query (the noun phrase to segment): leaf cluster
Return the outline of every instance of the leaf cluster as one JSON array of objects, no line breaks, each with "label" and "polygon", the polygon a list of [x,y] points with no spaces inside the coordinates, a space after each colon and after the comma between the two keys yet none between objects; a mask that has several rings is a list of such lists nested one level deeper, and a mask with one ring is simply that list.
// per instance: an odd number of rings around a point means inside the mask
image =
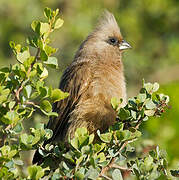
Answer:
[{"label": "leaf cluster", "polygon": [[[118,108],[121,102],[113,98],[111,101],[113,107],[116,107],[117,115],[117,122],[105,132],[97,131],[97,135],[89,133],[86,128],[80,128],[76,130],[74,138],[69,140],[69,146],[71,147],[65,150],[61,144],[54,146],[48,153],[46,149],[44,154],[42,149],[39,151],[45,159],[41,166],[48,167],[49,158],[54,159],[60,159],[57,163],[53,174],[52,179],[64,178],[75,179],[123,179],[122,174],[127,171],[128,172],[139,179],[156,179],[162,175],[168,178],[167,169],[167,162],[165,153],[157,147],[154,149],[147,155],[143,157],[131,157],[131,154],[135,154],[134,142],[139,139],[142,134],[139,129],[139,125],[151,116],[160,116],[168,105],[169,97],[165,95],[156,93],[159,87],[158,83],[147,83],[143,82],[143,86],[140,91],[139,95],[133,98],[129,99],[127,105],[122,108]],[[148,111],[152,111],[151,115]],[[96,141],[95,135],[98,137]]]}]

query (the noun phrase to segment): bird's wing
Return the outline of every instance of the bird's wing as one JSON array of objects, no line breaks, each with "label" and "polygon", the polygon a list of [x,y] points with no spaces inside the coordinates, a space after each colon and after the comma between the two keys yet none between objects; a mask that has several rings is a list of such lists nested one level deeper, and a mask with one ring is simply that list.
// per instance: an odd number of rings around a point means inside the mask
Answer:
[{"label": "bird's wing", "polygon": [[[45,144],[55,140],[57,137],[57,139],[61,139],[62,135],[63,134],[68,123],[69,118],[70,114],[73,110],[74,109],[76,104],[78,103],[82,93],[88,89],[89,85],[91,72],[90,74],[88,62],[80,62],[82,63],[73,64],[71,65],[67,68],[62,76],[60,84],[60,89],[65,92],[69,92],[70,95],[65,99],[58,102],[54,103],[53,107],[53,111],[58,113],[58,117],[54,117],[50,119],[48,123],[47,128],[53,130],[53,134],[52,138],[45,142]],[[33,158],[33,164],[37,163],[40,164],[43,160],[42,156],[40,155],[39,151],[36,151]]]},{"label": "bird's wing", "polygon": [[53,130],[53,137],[49,140],[51,141],[55,140],[57,137],[57,139],[61,139],[62,134],[63,134],[68,123],[69,118],[70,114],[74,109],[77,103],[78,103],[82,93],[88,88],[90,81],[90,76],[89,67],[87,62],[80,62],[82,63],[73,64],[67,68],[62,76],[59,88],[63,91],[69,93],[69,97],[61,101],[54,103],[53,107],[53,111],[58,113],[58,117],[52,118],[49,121],[47,127],[48,128]]}]

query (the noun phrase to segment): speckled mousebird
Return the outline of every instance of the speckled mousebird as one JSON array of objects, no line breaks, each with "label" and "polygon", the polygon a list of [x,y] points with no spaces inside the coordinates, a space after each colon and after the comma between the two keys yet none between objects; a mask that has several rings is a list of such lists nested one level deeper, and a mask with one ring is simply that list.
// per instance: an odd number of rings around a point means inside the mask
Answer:
[{"label": "speckled mousebird", "polygon": [[[117,23],[113,15],[106,10],[94,30],[81,44],[71,64],[67,68],[62,75],[59,88],[63,91],[69,93],[69,97],[61,101],[57,102],[53,105],[53,111],[59,114],[57,118],[51,118],[48,123],[47,128],[53,130],[53,137],[49,140],[55,142],[62,141],[66,142],[69,136],[72,138],[76,129],[80,127],[86,127],[90,133],[95,133],[98,128],[103,131],[115,122],[116,118],[116,113],[111,104],[111,97],[123,98],[122,107],[126,101],[126,88],[123,70],[122,55],[122,51],[131,47],[123,38]],[[33,161],[33,163],[39,162],[40,156],[38,152],[36,152]]]}]

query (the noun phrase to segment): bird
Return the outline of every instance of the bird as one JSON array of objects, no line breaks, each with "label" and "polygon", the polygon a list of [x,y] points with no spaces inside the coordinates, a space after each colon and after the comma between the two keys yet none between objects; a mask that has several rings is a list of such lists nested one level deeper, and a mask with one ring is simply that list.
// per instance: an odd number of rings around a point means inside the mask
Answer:
[{"label": "bird", "polygon": [[[130,44],[124,40],[114,15],[108,11],[105,11],[99,19],[97,24],[94,29],[82,43],[77,51],[71,64],[67,68],[62,75],[59,87],[62,91],[69,93],[69,96],[65,99],[53,104],[53,111],[58,113],[58,117],[50,118],[46,128],[53,130],[53,137],[47,142],[68,142],[68,137],[73,138],[77,128],[84,127],[91,133],[95,133],[98,129],[102,131],[106,130],[108,127],[116,122],[116,112],[112,107],[111,102],[111,98],[115,97],[119,99],[124,99],[120,105],[122,108],[126,103],[126,86],[124,74],[124,69],[122,61],[122,54],[124,50],[131,48]],[[33,163],[39,162],[40,156],[37,150],[33,159]]]}]

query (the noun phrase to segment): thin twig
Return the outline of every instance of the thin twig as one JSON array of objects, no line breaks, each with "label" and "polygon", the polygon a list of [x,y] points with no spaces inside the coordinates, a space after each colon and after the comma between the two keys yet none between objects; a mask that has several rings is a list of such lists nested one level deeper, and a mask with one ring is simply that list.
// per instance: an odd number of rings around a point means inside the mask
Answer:
[{"label": "thin twig", "polygon": [[138,129],[143,120],[143,118],[140,118],[136,124],[135,128]]},{"label": "thin twig", "polygon": [[15,96],[17,100],[17,104],[20,100],[19,95],[21,90],[23,89],[24,83],[23,84],[24,80],[21,84],[21,85],[17,91],[16,90]]},{"label": "thin twig", "polygon": [[126,143],[125,141],[119,150],[120,151],[122,151],[128,143],[130,141],[126,141]]},{"label": "thin twig", "polygon": [[[17,88],[17,91],[15,92],[16,106],[20,101],[20,97],[19,99],[20,93],[25,85],[27,81],[28,80],[24,80],[24,82],[23,80],[20,86],[18,90]],[[29,68],[27,72],[27,74],[29,74],[33,66],[37,60],[38,57],[40,52],[40,49],[38,48],[34,61]]]},{"label": "thin twig", "polygon": [[35,106],[37,105],[33,102],[29,101],[25,102],[24,103],[24,104],[28,105],[32,105]]},{"label": "thin twig", "polygon": [[[124,167],[119,166],[115,164],[114,163],[116,159],[113,157],[111,160],[111,161],[106,167],[102,168],[101,173],[100,172],[99,177],[103,177],[107,179],[111,179],[104,174],[111,168],[116,168],[126,171],[130,171],[132,170]],[[123,143],[119,150],[120,151],[121,151],[125,148],[127,144],[131,142],[132,141],[127,141]],[[138,129],[143,119],[141,117],[141,120],[140,118],[136,124],[135,129]]]},{"label": "thin twig", "polygon": [[113,163],[112,168],[116,168],[124,171],[131,171],[132,169],[120,166],[116,164],[114,164]]},{"label": "thin twig", "polygon": [[106,179],[111,180],[113,180],[104,174],[101,174],[100,177],[104,177]]},{"label": "thin twig", "polygon": [[100,172],[99,177],[104,177],[105,173],[110,169],[115,161],[115,160],[114,156],[111,160],[111,161],[107,166],[102,168],[101,173]]},{"label": "thin twig", "polygon": [[35,56],[35,58],[28,70],[27,73],[28,74],[29,74],[33,66],[36,62],[38,59],[38,57],[40,52],[40,48],[39,47]]}]

